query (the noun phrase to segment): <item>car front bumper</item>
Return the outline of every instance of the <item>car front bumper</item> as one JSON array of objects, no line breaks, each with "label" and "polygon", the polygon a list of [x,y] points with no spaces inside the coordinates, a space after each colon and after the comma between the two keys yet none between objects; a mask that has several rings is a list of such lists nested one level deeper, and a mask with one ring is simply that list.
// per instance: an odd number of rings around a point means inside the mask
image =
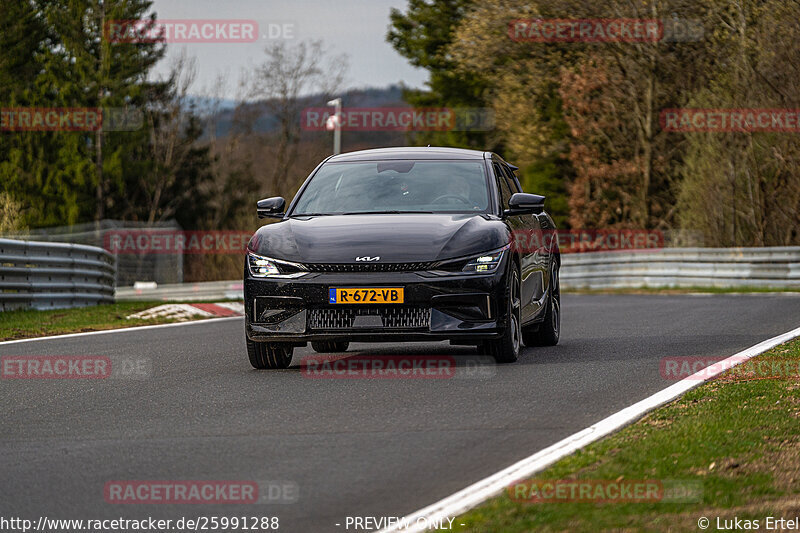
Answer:
[{"label": "car front bumper", "polygon": [[[301,345],[308,341],[342,340],[372,342],[392,342],[438,340],[452,340],[467,343],[496,338],[504,332],[507,316],[506,266],[505,259],[496,272],[491,274],[437,275],[427,272],[375,272],[313,273],[294,279],[253,278],[246,270],[244,282],[244,291],[247,337],[255,341],[291,342]],[[404,287],[404,300],[403,304],[329,304],[329,289],[334,287]]]}]

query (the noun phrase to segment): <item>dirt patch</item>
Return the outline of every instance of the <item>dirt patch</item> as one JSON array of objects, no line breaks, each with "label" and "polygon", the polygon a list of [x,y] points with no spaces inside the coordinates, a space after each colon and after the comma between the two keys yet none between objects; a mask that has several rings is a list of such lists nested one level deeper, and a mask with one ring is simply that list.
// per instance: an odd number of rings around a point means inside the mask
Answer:
[{"label": "dirt patch", "polygon": [[785,439],[772,445],[778,448],[764,454],[759,458],[742,467],[750,472],[765,472],[772,475],[775,488],[785,491],[800,490],[800,437],[795,436],[790,439]]},{"label": "dirt patch", "polygon": [[662,428],[666,428],[672,425],[674,419],[670,418],[647,418],[642,420],[642,424],[652,428],[660,429]]}]

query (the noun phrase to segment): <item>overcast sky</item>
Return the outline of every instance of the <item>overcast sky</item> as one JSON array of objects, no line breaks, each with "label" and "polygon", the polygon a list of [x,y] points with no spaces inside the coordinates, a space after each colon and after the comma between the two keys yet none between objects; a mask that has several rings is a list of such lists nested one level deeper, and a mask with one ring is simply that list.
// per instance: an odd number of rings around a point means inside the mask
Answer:
[{"label": "overcast sky", "polygon": [[[270,24],[290,24],[294,31],[294,40],[319,39],[335,54],[346,54],[349,58],[349,68],[346,83],[347,88],[381,87],[400,82],[412,87],[422,87],[427,78],[425,71],[411,67],[385,40],[391,7],[406,10],[407,0],[154,0],[153,9],[160,19],[246,19],[258,21],[260,33],[265,34]],[[185,49],[188,55],[197,57],[198,77],[191,92],[197,95],[210,95],[217,75],[224,74],[229,82],[225,98],[235,98],[235,82],[243,68],[251,68],[261,60],[266,39],[262,38],[256,43],[229,43],[167,44],[167,57],[157,66],[156,75],[162,75],[167,72],[171,60]]]}]

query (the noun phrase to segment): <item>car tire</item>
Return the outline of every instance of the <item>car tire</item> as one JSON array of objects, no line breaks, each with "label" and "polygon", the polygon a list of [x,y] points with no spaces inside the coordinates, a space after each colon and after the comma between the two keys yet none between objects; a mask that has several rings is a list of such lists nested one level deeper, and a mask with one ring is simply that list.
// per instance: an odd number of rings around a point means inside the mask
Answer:
[{"label": "car tire", "polygon": [[349,346],[349,341],[312,341],[311,345],[314,351],[318,353],[339,353],[346,352]]},{"label": "car tire", "polygon": [[251,365],[256,369],[284,369],[289,367],[291,363],[294,349],[291,345],[262,342],[253,341],[246,337],[247,351]]},{"label": "car tire", "polygon": [[553,346],[558,344],[560,333],[560,284],[558,270],[555,265],[551,272],[551,282],[546,311],[542,322],[534,325],[522,328],[522,337],[523,341],[526,346]]},{"label": "car tire", "polygon": [[508,288],[508,324],[501,338],[482,342],[481,349],[483,353],[494,358],[497,363],[505,364],[516,362],[519,357],[522,343],[521,338],[520,317],[521,307],[519,270],[516,265],[512,263]]}]

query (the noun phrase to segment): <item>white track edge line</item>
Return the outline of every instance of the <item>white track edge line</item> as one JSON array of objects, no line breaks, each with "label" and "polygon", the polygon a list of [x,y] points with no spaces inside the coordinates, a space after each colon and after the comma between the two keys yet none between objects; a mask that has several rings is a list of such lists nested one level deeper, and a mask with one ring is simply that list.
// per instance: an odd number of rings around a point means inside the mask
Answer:
[{"label": "white track edge line", "polygon": [[101,330],[87,332],[73,333],[49,336],[20,339],[4,341],[0,342],[0,346],[19,343],[59,339],[75,337],[135,331],[181,326],[200,324],[201,323],[206,324],[212,322],[216,322],[243,318],[243,316],[235,316],[233,317],[224,317],[193,320],[184,322],[139,326]]},{"label": "white track edge line", "polygon": [[[766,340],[716,363],[717,369],[706,368],[600,421],[595,424],[556,443],[429,506],[405,516],[393,526],[382,529],[377,533],[391,533],[401,531],[407,533],[427,531],[427,526],[456,516],[475,507],[484,501],[502,492],[504,488],[543,469],[579,449],[635,421],[648,412],[672,400],[727,370],[778,345],[800,336],[800,327]],[[402,524],[409,524],[408,528],[402,528]]]}]

